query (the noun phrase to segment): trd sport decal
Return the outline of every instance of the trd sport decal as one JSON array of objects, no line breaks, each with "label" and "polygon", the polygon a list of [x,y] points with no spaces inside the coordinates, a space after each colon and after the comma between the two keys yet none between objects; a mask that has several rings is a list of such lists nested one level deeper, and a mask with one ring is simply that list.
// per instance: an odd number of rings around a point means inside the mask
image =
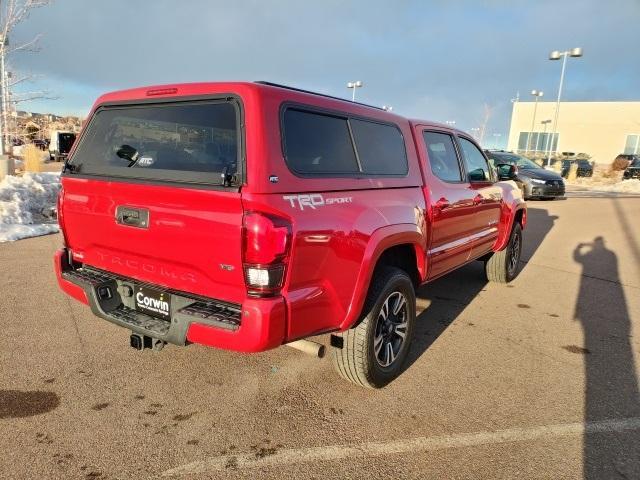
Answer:
[{"label": "trd sport decal", "polygon": [[352,197],[332,197],[324,198],[322,194],[302,194],[298,195],[286,195],[282,197],[284,200],[289,201],[292,208],[300,208],[301,211],[306,207],[313,209],[320,207],[336,204],[341,204],[352,203]]}]

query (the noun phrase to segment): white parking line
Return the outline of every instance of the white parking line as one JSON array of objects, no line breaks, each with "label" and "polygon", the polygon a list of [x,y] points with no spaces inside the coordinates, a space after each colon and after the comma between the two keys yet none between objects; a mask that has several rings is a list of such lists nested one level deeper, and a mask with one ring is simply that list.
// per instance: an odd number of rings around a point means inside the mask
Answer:
[{"label": "white parking line", "polygon": [[258,454],[245,454],[220,456],[190,463],[163,472],[161,476],[173,476],[205,473],[229,468],[246,469],[270,466],[280,466],[321,461],[333,461],[348,458],[430,451],[475,446],[537,440],[557,437],[598,433],[609,433],[640,429],[640,417],[624,419],[550,425],[451,435],[430,437],[423,437],[385,442],[364,443],[357,445],[337,445],[295,449],[285,449],[264,455]]}]

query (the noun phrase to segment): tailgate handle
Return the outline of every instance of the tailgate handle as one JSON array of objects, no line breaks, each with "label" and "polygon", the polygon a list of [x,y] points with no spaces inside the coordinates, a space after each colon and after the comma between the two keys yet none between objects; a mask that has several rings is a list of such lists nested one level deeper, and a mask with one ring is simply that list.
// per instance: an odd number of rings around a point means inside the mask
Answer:
[{"label": "tailgate handle", "polygon": [[124,206],[118,206],[116,209],[116,220],[119,224],[141,228],[148,228],[149,222],[149,212],[147,209]]}]

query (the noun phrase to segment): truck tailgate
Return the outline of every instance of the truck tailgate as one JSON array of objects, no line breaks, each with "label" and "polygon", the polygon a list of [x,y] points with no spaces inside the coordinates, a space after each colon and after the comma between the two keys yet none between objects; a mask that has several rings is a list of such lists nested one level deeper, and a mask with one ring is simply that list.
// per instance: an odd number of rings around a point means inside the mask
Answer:
[{"label": "truck tailgate", "polygon": [[[241,252],[242,206],[239,192],[145,184],[141,183],[80,178],[67,175],[62,178],[63,192],[63,223],[73,227],[64,229],[67,243],[77,261],[145,282],[236,303],[240,302],[244,295]],[[148,217],[147,221],[129,222],[121,217],[123,212],[138,212]]]}]

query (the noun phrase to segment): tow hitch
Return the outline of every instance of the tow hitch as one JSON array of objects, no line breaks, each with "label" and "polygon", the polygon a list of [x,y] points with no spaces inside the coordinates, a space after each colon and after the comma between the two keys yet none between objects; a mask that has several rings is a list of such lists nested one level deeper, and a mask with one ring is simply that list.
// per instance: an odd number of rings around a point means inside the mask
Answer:
[{"label": "tow hitch", "polygon": [[130,337],[130,346],[135,349],[141,351],[145,349],[151,349],[155,351],[160,351],[167,342],[147,336],[134,333],[132,333]]}]

